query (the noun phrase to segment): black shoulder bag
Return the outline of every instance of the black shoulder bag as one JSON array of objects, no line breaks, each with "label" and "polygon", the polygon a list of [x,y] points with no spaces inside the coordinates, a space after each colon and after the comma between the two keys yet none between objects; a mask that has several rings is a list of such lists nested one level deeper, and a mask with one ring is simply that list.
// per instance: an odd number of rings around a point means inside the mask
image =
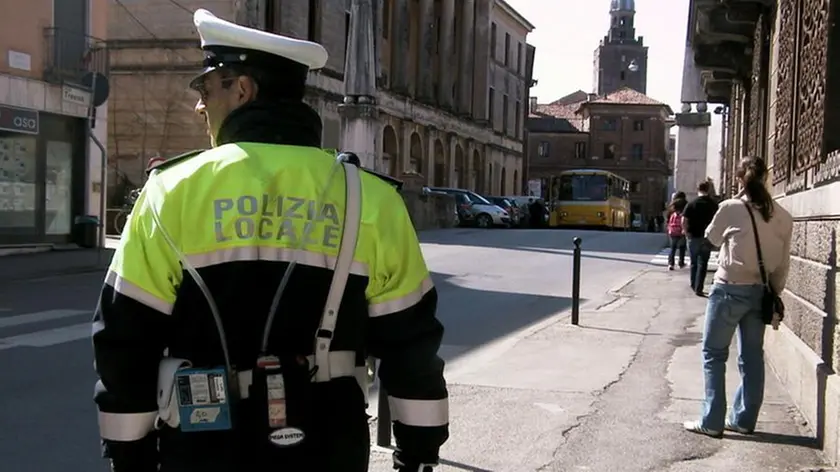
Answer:
[{"label": "black shoulder bag", "polygon": [[761,248],[760,240],[755,219],[753,213],[752,209],[748,202],[743,201],[751,220],[757,253],[759,269],[764,289],[761,306],[761,312],[762,318],[765,324],[771,324],[775,313],[779,315],[779,321],[784,320],[785,307],[780,297],[774,290],[770,283],[765,268]]}]

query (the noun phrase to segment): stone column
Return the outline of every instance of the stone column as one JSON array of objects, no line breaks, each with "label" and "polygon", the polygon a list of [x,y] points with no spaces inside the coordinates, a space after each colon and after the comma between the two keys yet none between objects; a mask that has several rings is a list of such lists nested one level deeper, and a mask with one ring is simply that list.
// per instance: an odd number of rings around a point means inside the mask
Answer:
[{"label": "stone column", "polygon": [[403,122],[402,127],[402,140],[401,153],[398,170],[401,174],[412,170],[411,159],[411,139],[414,129],[410,123]]},{"label": "stone column", "polygon": [[384,17],[384,9],[383,2],[386,0],[373,0],[373,9],[375,30],[374,53],[376,80],[377,89],[380,87],[382,75],[383,53],[383,46],[382,41],[384,22],[389,20]]},{"label": "stone column", "polygon": [[[488,78],[491,53],[490,49],[491,43],[490,11],[492,0],[476,0],[475,27],[475,36],[473,100],[472,116],[477,120],[481,121],[488,120],[488,95],[489,87]],[[500,94],[505,93],[501,89]]]},{"label": "stone column", "polygon": [[457,110],[459,114],[466,115],[471,115],[472,111],[472,96],[473,84],[471,79],[474,71],[473,64],[473,45],[475,30],[474,24],[475,20],[474,11],[476,0],[462,0],[462,12],[460,20],[460,25],[461,33],[460,37],[459,70],[459,94]]},{"label": "stone column", "polygon": [[421,102],[431,103],[435,101],[433,82],[433,62],[435,46],[437,35],[435,24],[434,0],[420,0],[419,38],[418,51],[417,84],[417,97]]},{"label": "stone column", "polygon": [[339,107],[342,120],[343,135],[342,146],[347,150],[357,153],[363,167],[376,169],[377,141],[381,135],[378,120],[378,108],[376,104],[376,74],[374,46],[376,31],[374,21],[373,0],[353,0],[351,6],[348,45],[345,62],[344,101]]},{"label": "stone column", "polygon": [[394,18],[393,27],[391,31],[391,89],[395,92],[402,94],[407,94],[409,89],[409,81],[408,75],[410,58],[408,52],[410,48],[410,23],[409,0],[394,0],[393,4],[394,12],[393,11]]},{"label": "stone column", "polygon": [[446,182],[449,187],[457,187],[457,181],[455,177],[455,160],[456,156],[455,152],[457,139],[455,134],[451,132],[446,132],[444,145],[446,152]]},{"label": "stone column", "polygon": [[424,158],[425,175],[426,179],[426,185],[434,185],[436,170],[436,151],[435,147],[437,136],[437,130],[433,127],[427,127],[425,133],[425,142],[426,150]]},{"label": "stone column", "polygon": [[455,8],[455,0],[443,0],[441,16],[441,45],[439,53],[439,77],[438,104],[443,108],[447,110],[453,110],[453,69],[457,66],[454,60],[454,41],[457,36],[453,30],[454,26]]},{"label": "stone column", "polygon": [[[685,50],[682,89],[682,99],[683,103],[681,112],[676,114],[676,123],[679,128],[677,133],[673,183],[675,191],[684,191],[689,200],[696,197],[696,187],[699,182],[707,178],[707,158],[709,129],[711,124],[711,116],[707,111],[706,97],[700,78],[700,70],[695,66],[693,51],[687,46]],[[670,199],[671,195],[666,195],[666,199]]]}]

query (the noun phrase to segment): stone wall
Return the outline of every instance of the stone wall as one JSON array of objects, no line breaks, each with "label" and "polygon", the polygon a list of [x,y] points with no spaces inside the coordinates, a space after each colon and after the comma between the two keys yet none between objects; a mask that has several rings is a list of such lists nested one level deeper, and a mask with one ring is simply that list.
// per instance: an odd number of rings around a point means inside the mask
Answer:
[{"label": "stone wall", "polygon": [[840,327],[838,323],[837,232],[840,227],[839,145],[833,139],[837,118],[827,111],[836,100],[831,100],[840,90],[840,82],[826,72],[836,68],[833,42],[827,41],[832,24],[827,12],[838,9],[837,1],[817,9],[808,1],[780,0],[775,12],[767,11],[758,20],[754,37],[751,75],[753,83],[733,85],[727,151],[724,164],[724,183],[734,188],[734,171],[740,156],[750,154],[765,157],[771,169],[770,189],[779,204],[789,210],[795,220],[791,251],[791,266],[786,289],[782,295],[786,306],[786,317],[779,332],[768,330],[765,340],[766,357],[814,432],[829,462],[836,465],[840,456],[840,357]]},{"label": "stone wall", "polygon": [[455,213],[455,199],[452,195],[432,194],[423,191],[423,185],[424,178],[421,174],[410,173],[402,176],[404,186],[400,193],[404,200],[413,224],[417,231],[432,229],[448,228],[453,226]]},{"label": "stone wall", "polygon": [[837,372],[840,365],[834,352],[831,321],[826,326],[826,317],[836,313],[834,302],[834,275],[836,264],[836,242],[837,222],[827,221],[796,221],[794,225],[794,231],[791,250],[791,263],[787,286],[783,296],[786,307],[785,325],[795,334],[813,351]]}]

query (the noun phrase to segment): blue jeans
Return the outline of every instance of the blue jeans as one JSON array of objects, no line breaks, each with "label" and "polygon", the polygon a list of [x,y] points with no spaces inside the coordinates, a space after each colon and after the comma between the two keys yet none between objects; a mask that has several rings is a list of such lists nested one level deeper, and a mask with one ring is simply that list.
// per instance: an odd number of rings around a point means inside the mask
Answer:
[{"label": "blue jeans", "polygon": [[692,289],[697,293],[702,293],[708,269],[708,264],[711,254],[711,246],[704,237],[688,237],[688,243],[690,266],[690,284]]},{"label": "blue jeans", "polygon": [[702,427],[716,431],[723,431],[726,413],[725,372],[731,341],[737,327],[739,355],[738,364],[741,377],[741,384],[735,393],[730,420],[734,425],[751,430],[755,429],[764,394],[765,371],[763,349],[765,328],[760,311],[763,292],[763,285],[732,285],[715,283],[710,291],[705,316],[705,322],[702,346],[705,386],[705,397],[702,413]]},{"label": "blue jeans", "polygon": [[669,236],[670,240],[670,250],[668,258],[668,266],[673,267],[675,263],[675,256],[678,250],[679,252],[679,266],[682,267],[684,266],[684,262],[686,249],[686,242],[684,236]]}]

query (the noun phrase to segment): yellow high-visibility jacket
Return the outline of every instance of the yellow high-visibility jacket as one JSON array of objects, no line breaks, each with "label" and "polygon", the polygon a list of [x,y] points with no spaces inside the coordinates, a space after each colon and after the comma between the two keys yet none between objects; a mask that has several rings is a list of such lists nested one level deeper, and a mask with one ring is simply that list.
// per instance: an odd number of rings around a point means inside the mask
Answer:
[{"label": "yellow high-visibility jacket", "polygon": [[[266,451],[254,444],[260,409],[243,400],[242,417],[235,433],[187,433],[165,426],[151,435],[158,413],[158,365],[165,355],[190,360],[195,367],[223,365],[219,336],[205,297],[179,257],[180,252],[206,283],[219,309],[236,372],[247,372],[254,367],[266,319],[282,275],[291,261],[298,263],[282,298],[270,333],[269,352],[279,356],[311,356],[343,233],[346,201],[344,170],[331,155],[317,148],[254,143],[236,143],[167,161],[150,178],[137,201],[108,272],[95,314],[93,340],[98,380],[95,398],[99,411],[100,432],[110,456],[145,457],[153,453],[153,443],[160,440],[160,464],[230,458],[287,461],[282,449]],[[310,470],[363,470],[350,464],[368,448],[365,396],[354,377],[368,355],[381,359],[380,378],[389,396],[397,442],[403,462],[436,463],[439,446],[448,438],[448,402],[442,361],[437,355],[444,329],[435,316],[437,296],[404,202],[392,185],[376,176],[361,171],[361,213],[359,233],[349,277],[330,345],[330,378],[315,380],[312,404],[305,414],[312,416],[311,444],[323,468],[312,466]],[[221,455],[199,455],[210,447]]]}]

